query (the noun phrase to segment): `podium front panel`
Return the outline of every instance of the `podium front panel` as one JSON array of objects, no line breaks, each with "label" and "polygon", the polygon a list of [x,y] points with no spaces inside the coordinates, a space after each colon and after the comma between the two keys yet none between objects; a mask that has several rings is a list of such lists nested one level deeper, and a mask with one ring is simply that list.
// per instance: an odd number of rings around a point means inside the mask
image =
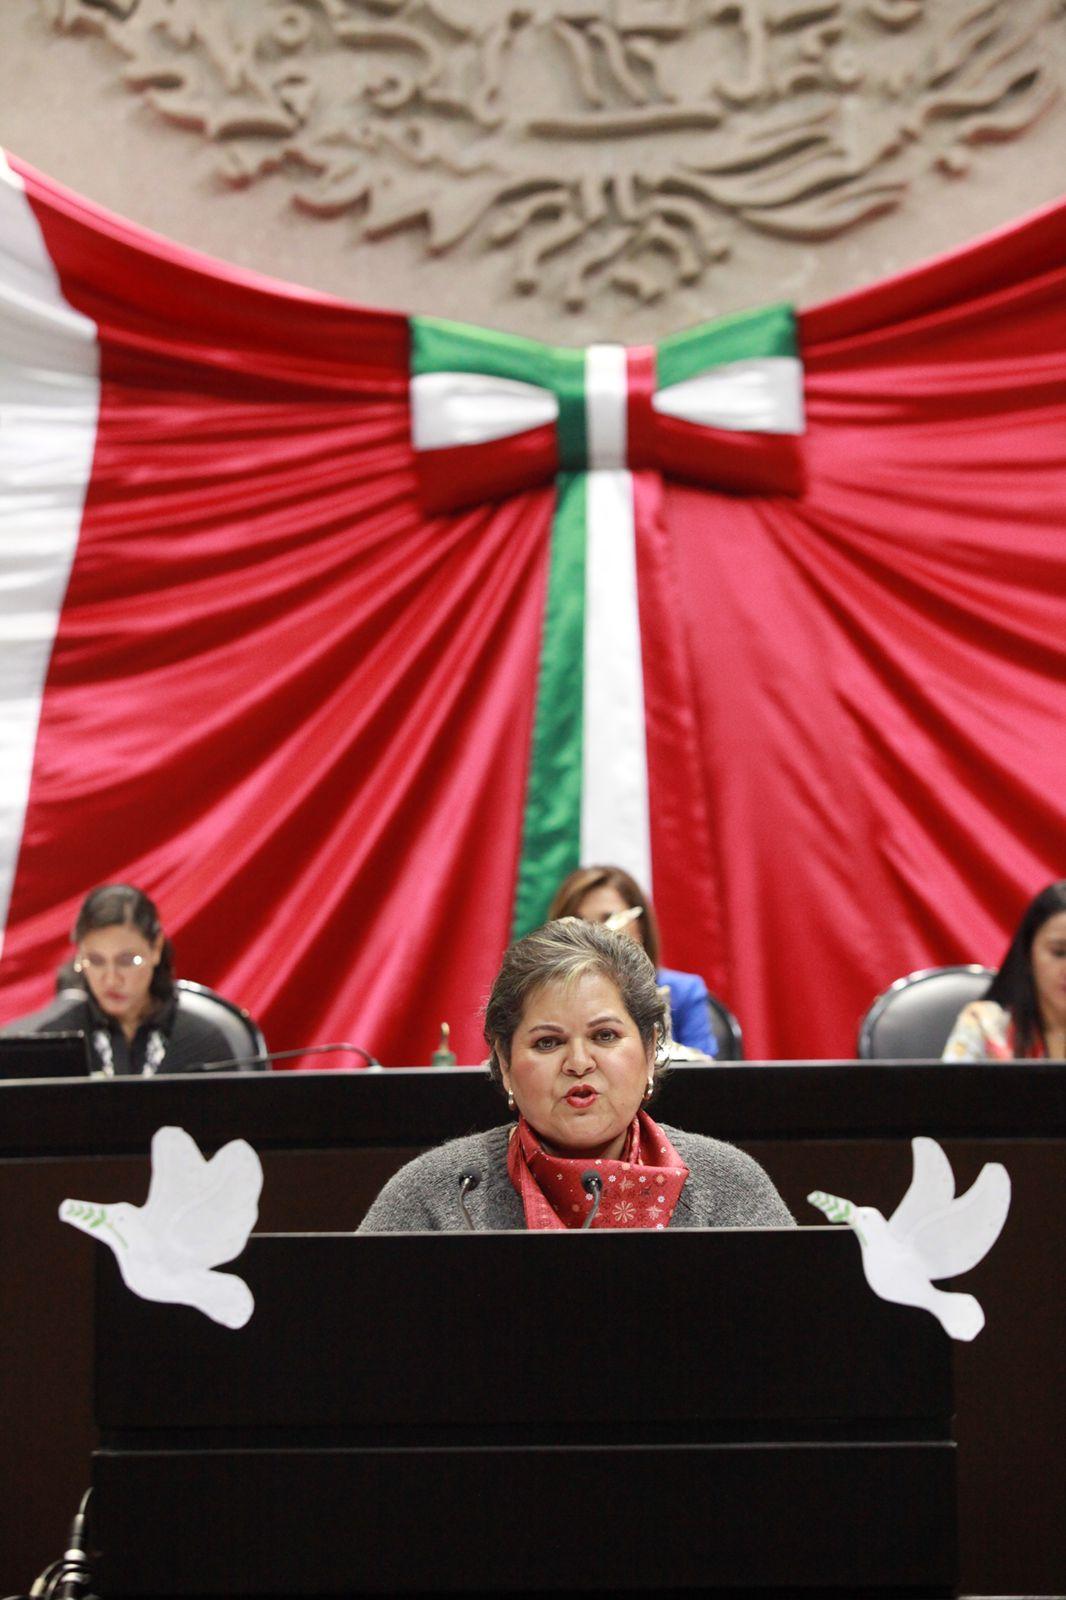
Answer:
[{"label": "podium front panel", "polygon": [[97,1298],[95,1517],[104,1595],[343,1594],[399,1592],[804,1588],[811,1593],[950,1593],[956,1566],[949,1342],[930,1316],[879,1301],[865,1285],[857,1242],[847,1233],[807,1229],[710,1232],[254,1237],[236,1264],[257,1297],[252,1322],[235,1334],[192,1310],[140,1301],[124,1288],[110,1254],[101,1251]]},{"label": "podium front panel", "polygon": [[769,1591],[845,1597],[912,1594],[925,1600],[954,1594],[954,1457],[945,1445],[767,1443],[747,1445],[426,1448],[179,1453],[171,1458],[103,1453],[94,1464],[95,1491],[107,1507],[105,1557],[100,1570],[103,1595],[226,1596],[558,1592]]}]

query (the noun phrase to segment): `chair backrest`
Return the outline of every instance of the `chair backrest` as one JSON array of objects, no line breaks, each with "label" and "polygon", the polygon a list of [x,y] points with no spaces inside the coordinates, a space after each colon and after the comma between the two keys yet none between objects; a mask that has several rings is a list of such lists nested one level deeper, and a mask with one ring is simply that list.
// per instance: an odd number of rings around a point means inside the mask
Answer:
[{"label": "chair backrest", "polygon": [[250,1014],[238,1005],[204,985],[190,980],[178,978],[175,983],[180,1008],[188,1013],[214,1025],[223,1034],[234,1058],[249,1062],[237,1070],[266,1070],[266,1063],[252,1062],[249,1058],[264,1054],[267,1048],[264,1036]]},{"label": "chair backrest", "polygon": [[857,1053],[861,1060],[931,1060],[940,1058],[958,1013],[966,1004],[982,996],[995,974],[993,969],[974,964],[922,969],[896,980],[872,1004],[860,1024]]},{"label": "chair backrest", "polygon": [[718,1044],[716,1059],[723,1062],[744,1060],[742,1029],[737,1018],[725,1004],[714,995],[709,993],[708,1002],[711,1030]]}]

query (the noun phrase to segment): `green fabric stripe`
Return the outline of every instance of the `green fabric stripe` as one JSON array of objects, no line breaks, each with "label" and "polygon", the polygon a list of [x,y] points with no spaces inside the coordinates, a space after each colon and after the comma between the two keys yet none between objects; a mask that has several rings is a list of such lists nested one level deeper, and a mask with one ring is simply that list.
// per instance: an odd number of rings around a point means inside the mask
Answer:
[{"label": "green fabric stripe", "polygon": [[586,516],[586,478],[584,474],[559,474],[554,517],[532,743],[512,936],[518,938],[543,923],[554,890],[562,878],[579,864],[582,775]]},{"label": "green fabric stripe", "polygon": [[694,377],[714,367],[741,360],[779,356],[796,356],[798,351],[794,313],[790,306],[784,303],[732,315],[668,337],[657,348],[656,387],[662,389]]},{"label": "green fabric stripe", "polygon": [[569,350],[557,347],[553,351],[553,379],[551,385],[558,399],[559,409],[557,432],[560,471],[582,471],[588,466],[585,382],[585,350]]},{"label": "green fabric stripe", "polygon": [[550,346],[519,336],[458,322],[430,317],[414,316],[410,320],[412,374],[443,371],[475,372],[527,382],[550,390],[554,389],[556,351]]}]

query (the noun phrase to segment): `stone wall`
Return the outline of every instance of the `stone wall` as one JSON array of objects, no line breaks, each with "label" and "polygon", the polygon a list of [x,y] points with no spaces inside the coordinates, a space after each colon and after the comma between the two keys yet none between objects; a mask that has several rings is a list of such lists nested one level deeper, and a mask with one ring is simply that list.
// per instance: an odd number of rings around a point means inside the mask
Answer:
[{"label": "stone wall", "polygon": [[157,231],[229,260],[369,304],[458,316],[568,343],[607,337],[639,342],[724,311],[783,297],[805,306],[879,278],[1011,220],[1063,193],[1066,140],[1066,2],[1054,0],[5,0],[0,15],[0,143],[71,187]]}]

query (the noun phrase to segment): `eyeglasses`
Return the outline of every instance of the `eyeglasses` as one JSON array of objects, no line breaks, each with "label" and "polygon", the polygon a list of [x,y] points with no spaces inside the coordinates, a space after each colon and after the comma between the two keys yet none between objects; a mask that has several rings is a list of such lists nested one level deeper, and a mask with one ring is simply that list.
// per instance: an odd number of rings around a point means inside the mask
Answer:
[{"label": "eyeglasses", "polygon": [[147,958],[140,954],[132,951],[121,951],[113,958],[107,958],[95,952],[87,953],[78,957],[74,963],[74,970],[80,974],[88,970],[99,975],[110,965],[121,971],[138,968],[147,964]]}]

